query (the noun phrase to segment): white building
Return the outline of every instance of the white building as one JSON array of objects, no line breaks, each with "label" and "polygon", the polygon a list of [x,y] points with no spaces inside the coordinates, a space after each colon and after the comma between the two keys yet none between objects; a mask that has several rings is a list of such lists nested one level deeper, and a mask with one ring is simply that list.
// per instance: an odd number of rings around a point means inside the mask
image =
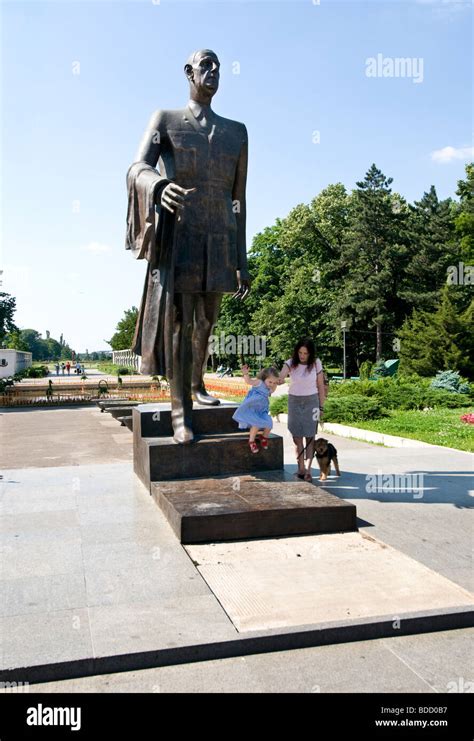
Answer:
[{"label": "white building", "polygon": [[18,351],[18,350],[0,348],[0,378],[5,378],[11,376],[20,371],[31,366],[32,364],[32,352]]}]

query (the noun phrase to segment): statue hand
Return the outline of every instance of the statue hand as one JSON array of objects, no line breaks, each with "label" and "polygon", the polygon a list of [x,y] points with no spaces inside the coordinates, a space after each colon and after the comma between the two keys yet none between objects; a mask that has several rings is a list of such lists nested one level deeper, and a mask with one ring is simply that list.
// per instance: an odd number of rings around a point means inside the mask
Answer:
[{"label": "statue hand", "polygon": [[175,213],[175,211],[184,209],[186,201],[190,194],[196,191],[196,188],[191,188],[189,189],[183,188],[175,183],[169,183],[163,190],[161,196],[161,205],[171,213]]},{"label": "statue hand", "polygon": [[233,294],[232,298],[236,298],[240,300],[244,300],[248,295],[250,291],[250,281],[242,278],[239,282],[238,290]]}]

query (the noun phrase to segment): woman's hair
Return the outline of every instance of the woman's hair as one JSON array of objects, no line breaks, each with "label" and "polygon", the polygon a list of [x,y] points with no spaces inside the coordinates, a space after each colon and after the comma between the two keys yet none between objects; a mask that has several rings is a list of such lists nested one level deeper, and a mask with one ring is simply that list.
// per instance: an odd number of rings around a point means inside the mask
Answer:
[{"label": "woman's hair", "polygon": [[300,363],[298,352],[304,346],[308,351],[308,357],[306,369],[309,373],[311,371],[315,362],[315,354],[316,356],[315,346],[313,340],[309,338],[303,338],[296,343],[293,353],[292,358],[292,368],[296,368]]},{"label": "woman's hair", "polygon": [[263,381],[270,377],[274,377],[278,379],[279,378],[279,374],[278,370],[274,367],[269,367],[262,369],[257,375],[257,377]]}]

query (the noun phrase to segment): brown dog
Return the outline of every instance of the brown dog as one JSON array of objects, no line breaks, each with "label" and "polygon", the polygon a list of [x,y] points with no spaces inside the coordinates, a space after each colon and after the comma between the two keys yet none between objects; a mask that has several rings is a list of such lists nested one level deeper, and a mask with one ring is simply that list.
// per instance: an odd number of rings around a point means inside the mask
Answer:
[{"label": "brown dog", "polygon": [[330,472],[331,462],[333,463],[336,471],[336,475],[340,477],[340,471],[337,456],[337,451],[335,447],[324,438],[318,438],[315,443],[315,451],[320,470],[320,475],[319,480],[324,481],[326,480]]}]

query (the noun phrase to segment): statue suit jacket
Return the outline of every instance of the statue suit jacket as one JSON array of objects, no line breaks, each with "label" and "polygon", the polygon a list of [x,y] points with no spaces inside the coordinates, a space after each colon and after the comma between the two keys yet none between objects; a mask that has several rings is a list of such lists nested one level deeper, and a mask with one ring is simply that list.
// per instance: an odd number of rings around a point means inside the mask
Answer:
[{"label": "statue suit jacket", "polygon": [[[139,148],[136,160],[126,175],[129,195],[126,246],[136,258],[149,260],[148,271],[134,341],[134,351],[142,355],[142,373],[157,373],[172,377],[171,340],[172,329],[172,298],[175,292],[207,292],[230,293],[237,289],[237,270],[242,279],[248,279],[245,230],[246,226],[246,210],[245,195],[248,148],[247,132],[244,124],[223,118],[212,112],[206,130],[200,125],[190,108],[157,112],[152,116]],[[198,189],[190,197],[178,220],[165,209],[155,206],[164,187],[172,181],[183,187]]]}]

